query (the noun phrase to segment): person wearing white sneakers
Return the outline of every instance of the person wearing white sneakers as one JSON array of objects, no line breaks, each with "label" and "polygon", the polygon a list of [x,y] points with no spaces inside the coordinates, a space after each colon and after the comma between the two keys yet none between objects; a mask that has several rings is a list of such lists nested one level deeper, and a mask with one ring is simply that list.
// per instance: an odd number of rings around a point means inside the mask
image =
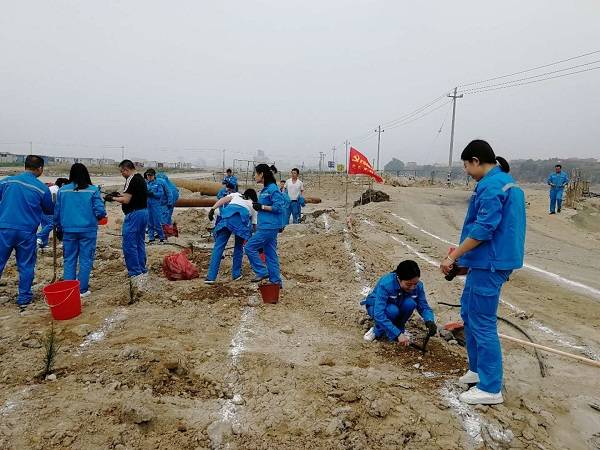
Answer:
[{"label": "person wearing white sneakers", "polygon": [[466,172],[478,182],[470,201],[461,234],[460,245],[449,254],[439,267],[446,276],[455,266],[468,269],[461,301],[461,316],[464,322],[469,371],[458,380],[465,384],[478,384],[459,396],[461,401],[468,404],[497,404],[503,402],[502,390],[502,354],[497,328],[497,312],[501,288],[512,272],[523,265],[526,222],[524,193],[509,174],[510,167],[506,160],[496,156],[488,142],[476,140],[468,144],[461,155]]},{"label": "person wearing white sneakers", "polygon": [[416,308],[424,320],[430,336],[436,335],[437,331],[433,312],[427,302],[423,283],[420,279],[420,269],[417,263],[411,260],[405,260],[398,265],[395,271],[382,276],[373,289],[361,304],[365,306],[368,314],[374,321],[374,326],[365,333],[364,338],[367,342],[380,338],[386,338],[391,341],[395,341],[404,346],[409,345],[409,339],[405,333],[405,325]]}]

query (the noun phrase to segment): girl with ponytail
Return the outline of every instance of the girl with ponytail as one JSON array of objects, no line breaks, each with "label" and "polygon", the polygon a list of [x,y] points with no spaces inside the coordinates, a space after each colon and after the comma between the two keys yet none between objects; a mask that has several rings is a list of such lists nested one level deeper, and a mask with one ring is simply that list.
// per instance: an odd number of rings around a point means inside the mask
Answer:
[{"label": "girl with ponytail", "polygon": [[441,270],[446,275],[455,270],[467,275],[461,300],[461,315],[464,321],[469,370],[458,380],[464,384],[478,384],[460,395],[460,401],[471,404],[493,404],[502,403],[502,355],[497,329],[497,311],[501,289],[511,273],[523,265],[526,222],[524,193],[509,174],[510,166],[504,158],[496,156],[491,146],[484,140],[474,140],[467,145],[461,155],[466,172],[478,182],[472,195],[462,230],[459,247],[451,251],[441,264]]},{"label": "girl with ponytail", "polygon": [[[253,207],[258,213],[258,223],[255,232],[245,245],[245,252],[255,275],[254,282],[259,282],[268,278],[271,283],[278,284],[282,283],[277,252],[277,235],[282,226],[281,216],[284,211],[285,199],[277,184],[273,173],[277,170],[274,165],[270,167],[266,164],[258,164],[255,168],[255,181],[264,185],[258,196],[258,201],[253,202]],[[266,261],[266,268],[259,256],[259,249],[263,249]]]}]

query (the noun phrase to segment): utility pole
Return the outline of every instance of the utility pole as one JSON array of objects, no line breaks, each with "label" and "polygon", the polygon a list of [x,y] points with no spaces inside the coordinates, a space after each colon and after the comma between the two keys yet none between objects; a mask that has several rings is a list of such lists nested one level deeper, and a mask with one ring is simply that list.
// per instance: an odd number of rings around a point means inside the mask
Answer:
[{"label": "utility pole", "polygon": [[225,155],[226,149],[223,149],[222,152],[222,162],[223,170],[223,174],[225,174]]},{"label": "utility pole", "polygon": [[447,183],[448,187],[450,185],[450,181],[452,169],[453,155],[454,134],[455,130],[455,124],[456,102],[456,98],[462,98],[463,94],[457,96],[457,87],[455,87],[453,93],[454,94],[448,94],[448,97],[452,98],[453,100],[452,120],[450,145],[449,154],[448,168]]},{"label": "utility pole", "polygon": [[319,152],[319,175],[318,179],[319,189],[320,187],[320,178],[322,170],[322,164],[324,159],[325,153],[321,152]]},{"label": "utility pole", "polygon": [[335,154],[336,148],[334,145],[332,148],[332,160],[334,163],[334,171],[335,169]]},{"label": "utility pole", "polygon": [[380,153],[380,147],[381,137],[381,133],[385,131],[386,130],[382,130],[381,125],[377,127],[379,128],[373,130],[378,133],[377,155],[377,157],[376,171],[379,171]]}]

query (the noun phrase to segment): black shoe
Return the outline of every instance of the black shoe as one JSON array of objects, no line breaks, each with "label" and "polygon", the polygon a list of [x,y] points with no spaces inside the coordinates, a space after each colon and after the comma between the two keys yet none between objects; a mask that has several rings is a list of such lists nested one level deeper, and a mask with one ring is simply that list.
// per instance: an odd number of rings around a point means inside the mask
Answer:
[{"label": "black shoe", "polygon": [[548,214],[552,215],[556,213],[555,212],[551,212]]},{"label": "black shoe", "polygon": [[557,211],[559,214],[561,212],[561,208],[558,208]]}]

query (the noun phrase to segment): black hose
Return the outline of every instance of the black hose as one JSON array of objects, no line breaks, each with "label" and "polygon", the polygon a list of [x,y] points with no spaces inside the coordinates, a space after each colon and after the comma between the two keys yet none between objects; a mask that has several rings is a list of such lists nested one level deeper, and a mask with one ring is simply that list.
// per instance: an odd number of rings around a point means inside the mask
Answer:
[{"label": "black hose", "polygon": [[[509,320],[501,316],[497,316],[497,319],[511,326],[515,329],[521,333],[532,343],[536,343],[531,337],[523,328]],[[547,368],[544,363],[541,356],[538,352],[536,348],[534,348],[534,353],[538,361],[540,372],[542,377],[546,377],[547,373]],[[439,302],[437,304],[452,307],[460,307],[460,304],[452,304],[444,302]]]}]

